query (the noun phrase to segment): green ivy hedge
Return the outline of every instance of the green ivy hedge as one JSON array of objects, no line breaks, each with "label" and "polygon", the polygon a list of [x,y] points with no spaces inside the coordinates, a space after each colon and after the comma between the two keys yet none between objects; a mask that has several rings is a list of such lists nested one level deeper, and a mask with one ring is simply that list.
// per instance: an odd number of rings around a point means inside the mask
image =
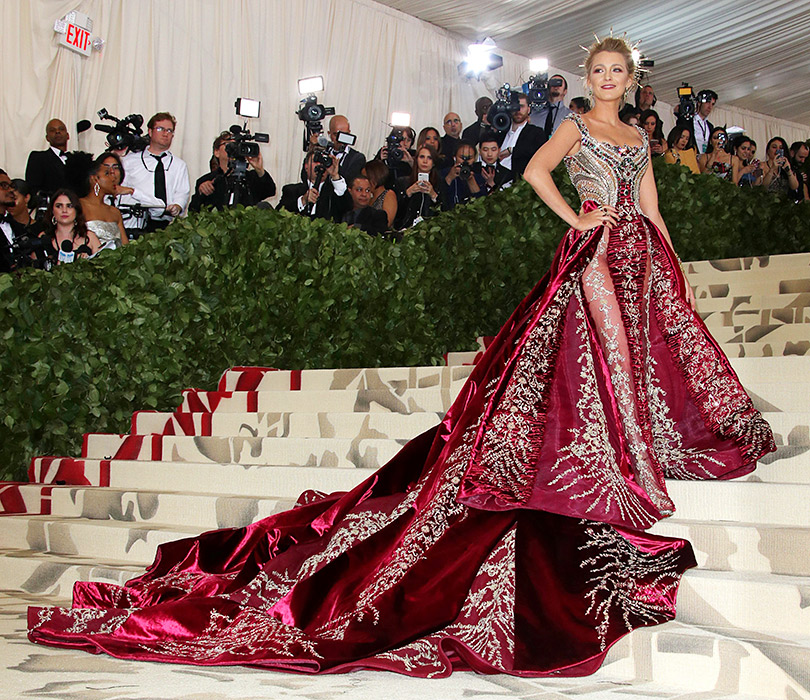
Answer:
[{"label": "green ivy hedge", "polygon": [[[36,454],[78,454],[84,432],[127,432],[132,411],[145,408],[173,410],[186,386],[213,388],[221,370],[233,365],[258,365],[291,368],[429,364],[440,362],[443,352],[473,347],[476,336],[493,333],[547,268],[565,227],[523,184],[420,224],[396,244],[342,226],[279,212],[240,208],[219,213],[203,212],[95,261],[63,266],[51,273],[36,271],[0,276],[0,332],[4,338],[0,368],[0,478],[24,479],[27,462]],[[712,177],[691,175],[685,168],[656,163],[662,212],[682,259],[701,259],[807,250],[810,239],[810,206],[794,207],[763,192],[742,191]],[[572,202],[577,199],[564,171],[555,174],[563,194]]]}]

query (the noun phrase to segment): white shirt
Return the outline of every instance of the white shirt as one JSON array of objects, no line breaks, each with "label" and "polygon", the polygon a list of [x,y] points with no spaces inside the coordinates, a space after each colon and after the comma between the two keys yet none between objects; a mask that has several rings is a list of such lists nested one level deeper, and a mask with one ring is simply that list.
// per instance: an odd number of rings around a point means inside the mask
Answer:
[{"label": "white shirt", "polygon": [[[163,213],[167,205],[177,204],[181,207],[182,213],[186,212],[190,196],[190,185],[187,164],[169,151],[164,152],[162,160],[165,174],[167,199],[166,204],[155,196],[154,185],[154,175],[158,160],[146,149],[141,152],[127,154],[122,160],[125,172],[125,178],[122,184],[135,190],[132,195],[123,195],[120,199],[120,203],[126,205],[140,204],[150,209],[149,215],[151,219],[171,221],[172,217]],[[125,226],[130,227],[142,228],[146,221],[138,222],[125,216]]]},{"label": "white shirt", "polygon": [[0,228],[8,241],[9,245],[12,245],[15,239],[11,226],[7,221],[0,221]]},{"label": "white shirt", "polygon": [[564,105],[562,100],[552,104],[546,104],[537,111],[532,111],[529,121],[532,124],[539,127],[545,131],[545,126],[548,114],[550,109],[554,111],[552,126],[552,133],[547,135],[549,138],[557,129],[563,120],[571,111],[568,107]]},{"label": "white shirt", "polygon": [[[341,177],[336,180],[332,180],[332,185],[335,195],[339,197],[344,195],[347,190],[347,184],[344,178]],[[298,198],[297,204],[299,212],[304,212],[307,206],[306,195]],[[318,192],[320,193],[325,182],[323,179],[318,186]],[[314,183],[310,181],[307,182],[308,187],[307,192],[314,187]],[[317,208],[317,201],[315,206]]]},{"label": "white shirt", "polygon": [[694,133],[698,154],[705,153],[710,138],[711,130],[707,120],[703,118],[699,115],[695,113],[694,120]]},{"label": "white shirt", "polygon": [[67,156],[65,152],[59,150],[58,148],[51,146],[50,149],[52,151],[58,156],[63,163],[65,163],[67,158]]},{"label": "white shirt", "polygon": [[501,146],[501,150],[511,149],[509,156],[501,160],[501,164],[508,169],[512,169],[512,152],[522,130],[528,122],[527,120],[515,128],[513,123],[513,128],[509,130]]}]

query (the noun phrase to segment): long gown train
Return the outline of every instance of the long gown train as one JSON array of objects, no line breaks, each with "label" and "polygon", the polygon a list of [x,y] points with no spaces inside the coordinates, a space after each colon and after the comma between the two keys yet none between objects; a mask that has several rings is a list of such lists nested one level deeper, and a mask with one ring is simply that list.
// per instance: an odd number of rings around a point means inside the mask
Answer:
[{"label": "long gown train", "polygon": [[566,232],[549,272],[516,309],[476,367],[442,423],[408,443],[396,457],[348,494],[304,494],[295,508],[239,529],[221,530],[163,545],[146,573],[122,586],[77,582],[72,609],[30,607],[29,636],[32,641],[137,659],[198,664],[245,664],[305,672],[339,672],[359,668],[385,669],[416,676],[447,676],[454,668],[532,676],[588,674],[599,667],[609,646],[632,629],[673,619],[679,577],[696,562],[687,541],[646,534],[643,530],[674,511],[663,479],[728,479],[751,471],[759,457],[774,449],[772,433],[744,391],[729,363],[685,299],[685,280],[662,234],[639,210],[639,186],[648,162],[647,147],[619,147],[593,140],[579,117],[571,117],[581,131],[581,149],[565,163],[585,205],[610,204],[619,209],[619,223],[610,231]]}]

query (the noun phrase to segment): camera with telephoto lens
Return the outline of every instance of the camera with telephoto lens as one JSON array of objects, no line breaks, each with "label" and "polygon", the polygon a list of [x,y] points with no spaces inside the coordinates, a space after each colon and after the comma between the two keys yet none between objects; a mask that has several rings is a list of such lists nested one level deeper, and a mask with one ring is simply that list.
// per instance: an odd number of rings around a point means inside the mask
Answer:
[{"label": "camera with telephoto lens", "polygon": [[107,134],[107,140],[110,150],[128,149],[133,152],[143,151],[149,145],[149,139],[143,135],[142,127],[144,122],[143,116],[139,114],[131,114],[121,120],[110,114],[103,108],[96,113],[100,119],[112,121],[116,124],[112,126],[105,124],[96,124],[94,128]]},{"label": "camera with telephoto lens", "polygon": [[403,153],[401,146],[404,134],[402,129],[395,127],[386,139],[387,155],[385,161],[386,165],[390,168],[396,167],[402,161]]},{"label": "camera with telephoto lens", "polygon": [[519,97],[519,93],[512,91],[510,83],[506,83],[496,91],[496,100],[490,108],[488,112],[488,120],[492,128],[499,132],[505,132],[510,128],[512,121],[512,114],[520,109]]},{"label": "camera with telephoto lens", "polygon": [[561,77],[556,77],[549,79],[547,73],[540,73],[530,77],[528,81],[522,87],[524,92],[527,96],[527,100],[531,109],[536,111],[549,103],[550,99],[550,88],[555,87],[562,87],[564,83]]}]

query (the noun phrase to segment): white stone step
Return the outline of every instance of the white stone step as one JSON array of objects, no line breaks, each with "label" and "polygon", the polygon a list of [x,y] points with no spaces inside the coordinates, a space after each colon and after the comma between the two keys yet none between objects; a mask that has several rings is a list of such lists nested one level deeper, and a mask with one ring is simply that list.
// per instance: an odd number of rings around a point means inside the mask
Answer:
[{"label": "white stone step", "polygon": [[707,313],[729,316],[745,313],[759,313],[763,310],[769,309],[778,314],[784,311],[803,311],[810,307],[810,293],[794,293],[792,294],[754,294],[735,296],[730,299],[726,297],[716,298],[707,297],[697,300],[697,311],[702,314]]},{"label": "white stone step", "polygon": [[119,585],[143,573],[143,565],[117,561],[106,562],[97,557],[85,557],[74,555],[55,555],[31,550],[15,549],[0,550],[0,588],[9,591],[21,591],[34,594],[48,595],[49,599],[56,601],[70,600],[75,582],[89,580],[118,584]]},{"label": "white stone step", "polygon": [[810,589],[810,577],[783,576],[749,572],[721,572],[697,569],[691,569],[684,575],[678,595],[678,620],[733,635],[739,630],[764,634],[807,636],[810,629],[810,608],[807,604],[807,596]]},{"label": "white stone step", "polygon": [[87,438],[87,459],[113,459],[125,443],[132,448],[123,451],[121,456],[131,460],[146,461],[231,463],[241,464],[307,466],[315,465],[350,468],[354,467],[379,468],[393,457],[408,439],[390,439],[296,438],[213,437],[161,436],[133,442],[127,437],[95,435]]},{"label": "white stone step", "polygon": [[[782,279],[764,274],[753,278],[747,278],[751,272],[724,273],[714,276],[708,275],[697,278],[689,277],[689,283],[692,288],[699,305],[702,298],[726,298],[730,301],[736,297],[748,295],[762,295],[797,294],[810,292],[810,277],[806,272],[801,275],[796,273],[788,275]],[[730,279],[731,275],[738,275],[737,279]]]},{"label": "white stone step", "polygon": [[242,383],[250,383],[250,390],[267,391],[287,391],[294,387],[301,391],[360,389],[370,390],[379,389],[400,391],[410,388],[449,387],[456,383],[465,381],[471,370],[442,366],[400,367],[337,369],[310,369],[298,371],[280,370],[263,372],[254,368],[232,368],[225,371],[220,379],[218,389],[222,391],[234,391],[247,388]]},{"label": "white stone step", "polygon": [[189,391],[183,392],[183,401],[179,410],[190,412],[208,411],[239,412],[381,412],[411,413],[416,412],[446,412],[452,403],[451,396],[455,396],[458,390],[443,389],[407,389],[401,392],[390,390],[337,390],[242,392],[215,392]]},{"label": "white stone step", "polygon": [[779,324],[761,325],[757,324],[733,326],[713,324],[709,324],[709,331],[716,341],[722,346],[739,343],[785,343],[801,343],[810,340],[810,323],[795,323],[793,324]]},{"label": "white stone step", "polygon": [[687,261],[683,263],[687,276],[691,278],[692,274],[710,274],[715,275],[738,271],[744,271],[752,273],[764,272],[779,277],[784,277],[786,272],[793,274],[807,273],[810,266],[810,253],[803,252],[765,256],[753,256],[712,260]]},{"label": "white stone step", "polygon": [[810,526],[810,484],[759,483],[748,481],[683,481],[667,480],[667,489],[676,506],[676,517],[680,520],[693,520],[717,522],[754,522],[763,524],[804,527]]},{"label": "white stone step", "polygon": [[[53,599],[37,594],[0,595],[0,635],[6,642],[0,681],[7,697],[49,697],[53,689],[66,686],[83,698],[111,689],[104,697],[132,700],[187,700],[191,698],[235,698],[253,700],[314,697],[340,700],[388,697],[400,700],[422,700],[436,696],[438,682],[443,700],[463,700],[467,698],[547,698],[587,700],[622,700],[712,698],[799,700],[808,697],[799,684],[769,660],[772,647],[789,645],[792,641],[774,640],[769,646],[730,639],[673,622],[651,630],[639,629],[610,649],[607,664],[593,675],[582,678],[527,678],[458,673],[442,680],[413,678],[375,671],[359,671],[338,675],[295,675],[238,666],[205,667],[126,661],[76,650],[30,645],[26,639],[26,608],[51,604]],[[739,671],[739,684],[735,690],[732,677]]]},{"label": "white stone step", "polygon": [[11,515],[3,518],[3,527],[0,531],[0,548],[5,550],[16,549],[85,557],[97,560],[117,560],[145,566],[154,561],[157,545],[197,535],[202,529],[188,526],[164,526],[152,523],[147,524],[109,520],[92,520],[80,518],[55,518],[51,516]]},{"label": "white stone step", "polygon": [[228,412],[175,414],[143,411],[133,415],[133,435],[163,434],[167,432],[174,435],[200,435],[256,437],[299,437],[374,438],[378,437],[401,438],[412,438],[440,423],[444,413],[420,412],[407,414],[378,412],[370,413],[268,413]]},{"label": "white stone step", "polygon": [[703,521],[684,521],[674,517],[655,524],[650,531],[655,534],[688,540],[694,548],[699,567],[706,570],[769,573],[783,575],[810,577],[810,526],[800,527],[775,526],[756,523],[739,523]]},{"label": "white stone step", "polygon": [[[763,697],[786,700],[810,697],[810,636],[744,634],[740,637],[723,635],[677,621],[655,627],[636,630],[610,649],[603,669],[630,678],[655,680],[667,689],[660,695],[639,694],[640,698],[660,697],[665,698],[741,698],[751,694]],[[682,695],[675,690],[687,687],[694,695]]]}]

